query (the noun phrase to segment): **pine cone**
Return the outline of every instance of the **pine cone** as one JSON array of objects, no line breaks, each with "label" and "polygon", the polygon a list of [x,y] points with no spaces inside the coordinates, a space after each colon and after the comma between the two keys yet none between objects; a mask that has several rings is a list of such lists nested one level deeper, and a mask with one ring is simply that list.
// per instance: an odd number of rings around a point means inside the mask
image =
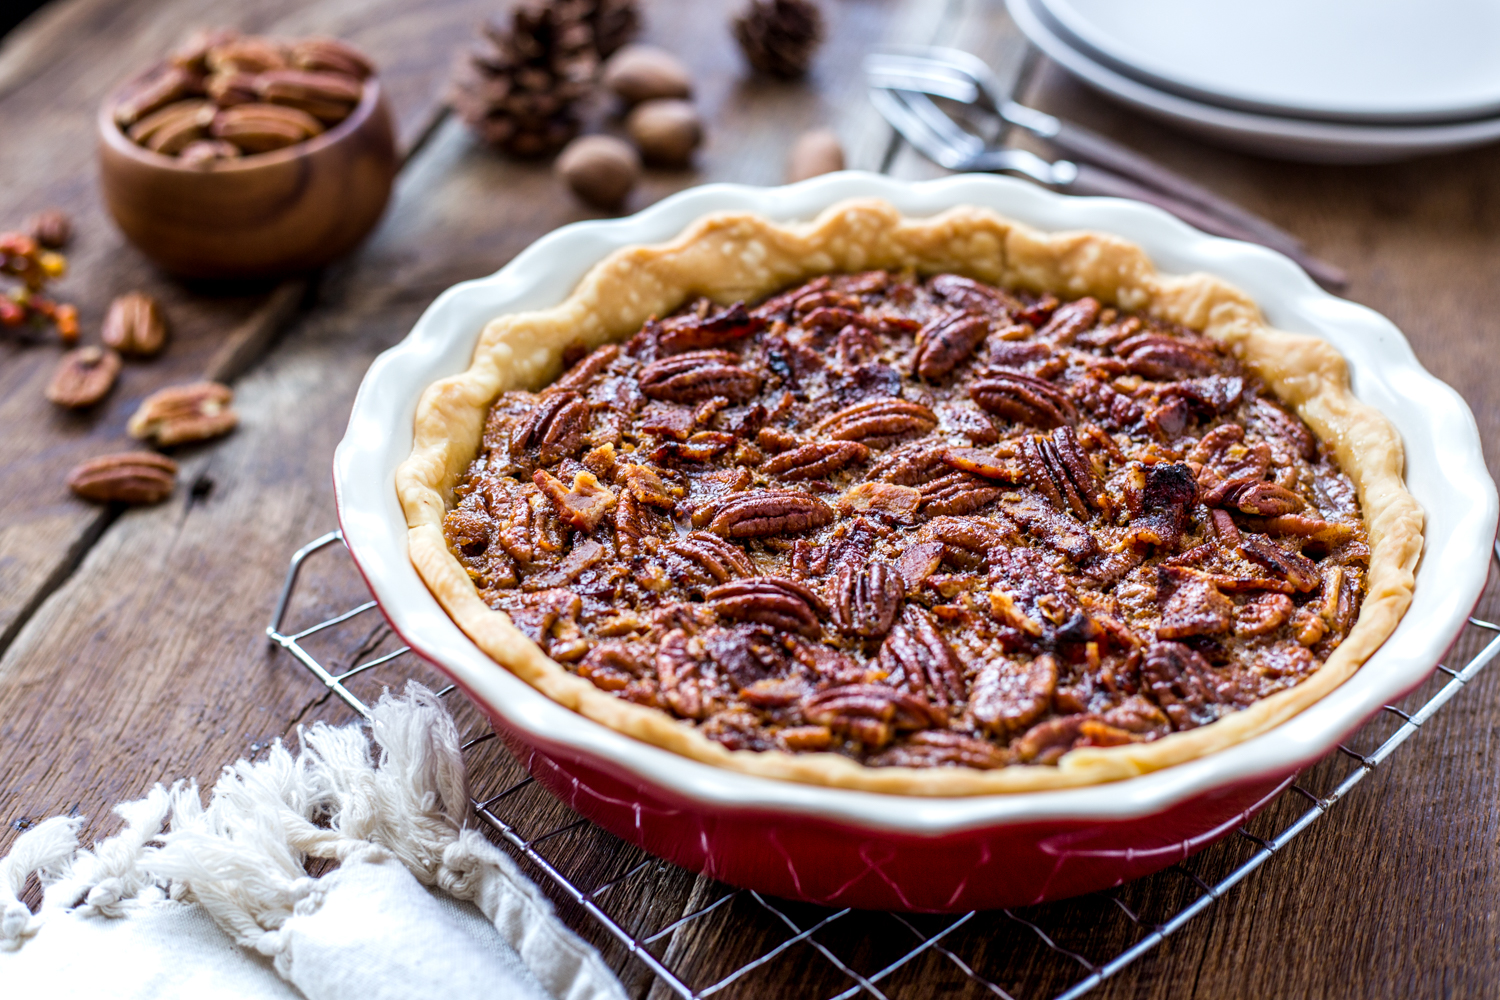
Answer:
[{"label": "pine cone", "polygon": [[596,4],[572,0],[533,2],[516,7],[509,27],[492,23],[484,29],[485,45],[459,59],[450,98],[457,113],[486,141],[515,156],[532,157],[555,153],[580,131],[575,105],[591,92],[599,60],[589,19],[604,0]]},{"label": "pine cone", "polygon": [[574,0],[581,6],[588,9],[585,18],[593,28],[595,45],[601,62],[636,37],[640,27],[640,17],[635,0]]},{"label": "pine cone", "polygon": [[810,0],[751,0],[749,7],[733,23],[734,34],[752,67],[761,72],[787,79],[799,77],[805,73],[817,46],[823,38],[824,24],[821,10]]}]

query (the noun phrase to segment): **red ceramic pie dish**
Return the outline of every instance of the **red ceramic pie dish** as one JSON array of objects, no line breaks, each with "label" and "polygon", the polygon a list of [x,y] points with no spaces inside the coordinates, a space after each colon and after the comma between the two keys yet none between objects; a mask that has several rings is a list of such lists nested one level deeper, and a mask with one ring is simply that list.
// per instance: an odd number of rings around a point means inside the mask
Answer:
[{"label": "red ceramic pie dish", "polygon": [[[577,812],[651,853],[738,886],[826,905],[925,911],[954,911],[1035,903],[1113,886],[1167,867],[1232,831],[1379,709],[1422,683],[1459,631],[1485,583],[1498,506],[1473,419],[1458,394],[1422,369],[1398,329],[1373,311],[1326,294],[1289,261],[1263,248],[1209,237],[1150,207],[1120,200],[1065,198],[1017,181],[972,175],[916,184],[845,172],[774,190],[715,185],[688,191],[627,219],[571,225],[540,240],[497,274],[450,288],[430,307],[407,338],[375,361],[364,381],[333,466],[339,517],[351,552],[395,631],[485,708],[499,734],[536,779]],[[960,204],[985,206],[1046,231],[1086,229],[1117,234],[1143,246],[1164,273],[1208,271],[1250,293],[1273,326],[1324,337],[1348,359],[1357,395],[1393,421],[1406,445],[1408,487],[1427,513],[1424,549],[1411,608],[1385,645],[1344,685],[1273,730],[1213,754],[1132,779],[1063,790],[946,798],[889,795],[808,785],[727,771],[682,757],[592,722],[542,695],[486,656],[445,614],[407,558],[406,523],[394,489],[395,469],[411,451],[416,402],[429,383],[465,369],[484,322],[503,313],[550,306],[564,299],[591,265],[619,247],[667,241],[704,214],[745,209],[778,220],[807,219],[835,202],[862,195],[883,198],[909,216],[926,216]]]}]

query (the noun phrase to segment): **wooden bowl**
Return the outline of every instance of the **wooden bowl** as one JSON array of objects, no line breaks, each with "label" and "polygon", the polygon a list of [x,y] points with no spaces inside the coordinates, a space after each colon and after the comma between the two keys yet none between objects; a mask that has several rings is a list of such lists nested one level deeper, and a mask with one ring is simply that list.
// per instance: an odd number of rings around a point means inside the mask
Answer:
[{"label": "wooden bowl", "polygon": [[373,229],[387,204],[397,166],[393,119],[377,78],[367,79],[361,101],[347,119],[312,139],[291,147],[200,167],[183,166],[175,159],[137,146],[114,121],[114,110],[134,81],[122,85],[104,102],[97,117],[101,183],[106,204],[122,231],[139,249],[165,269],[182,276],[206,278],[245,278],[283,275],[313,270],[350,251]]}]

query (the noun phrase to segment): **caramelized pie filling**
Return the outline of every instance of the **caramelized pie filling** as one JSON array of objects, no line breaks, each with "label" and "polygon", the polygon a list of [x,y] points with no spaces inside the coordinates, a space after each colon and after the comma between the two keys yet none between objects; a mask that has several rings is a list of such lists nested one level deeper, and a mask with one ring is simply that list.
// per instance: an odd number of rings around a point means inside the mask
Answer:
[{"label": "caramelized pie filling", "polygon": [[1311,431],[1211,339],[1085,298],[1069,302],[991,287],[963,277],[868,273],[820,278],[751,306],[697,302],[642,329],[630,342],[584,353],[542,393],[507,392],[491,407],[480,452],[456,488],[444,535],[483,598],[567,668],[616,696],[663,710],[731,749],[836,752],[874,766],[1050,764],[1072,748],[1141,742],[1204,725],[1308,677],[1350,631],[1362,601],[1370,549],[1353,486]]}]

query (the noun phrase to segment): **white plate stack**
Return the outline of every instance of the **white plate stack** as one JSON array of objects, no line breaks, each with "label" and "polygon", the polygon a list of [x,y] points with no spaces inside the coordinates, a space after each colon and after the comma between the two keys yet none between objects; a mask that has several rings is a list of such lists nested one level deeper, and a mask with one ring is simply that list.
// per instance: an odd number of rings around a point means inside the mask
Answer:
[{"label": "white plate stack", "polygon": [[1318,162],[1381,162],[1500,140],[1500,0],[1006,0],[1014,21],[1038,48],[1075,77],[1128,105],[1220,144],[1267,155]]}]

